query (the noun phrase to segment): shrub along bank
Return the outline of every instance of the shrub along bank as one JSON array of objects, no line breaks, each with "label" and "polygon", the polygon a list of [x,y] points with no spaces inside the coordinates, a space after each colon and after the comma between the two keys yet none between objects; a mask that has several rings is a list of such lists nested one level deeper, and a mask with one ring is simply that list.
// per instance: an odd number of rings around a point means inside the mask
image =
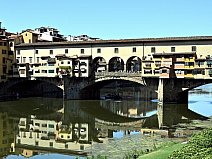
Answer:
[{"label": "shrub along bank", "polygon": [[175,151],[167,158],[172,159],[192,159],[211,159],[212,157],[212,128],[208,128],[210,129],[206,129],[197,134],[196,134],[191,138],[187,144],[180,149],[176,151]]}]

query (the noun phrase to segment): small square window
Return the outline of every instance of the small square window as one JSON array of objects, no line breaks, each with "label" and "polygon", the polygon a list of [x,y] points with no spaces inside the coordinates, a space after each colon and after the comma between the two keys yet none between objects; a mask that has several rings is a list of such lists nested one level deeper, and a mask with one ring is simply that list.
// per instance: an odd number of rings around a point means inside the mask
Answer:
[{"label": "small square window", "polygon": [[50,54],[53,54],[53,50],[50,50]]},{"label": "small square window", "polygon": [[114,48],[114,53],[118,53],[119,52],[118,48]]},{"label": "small square window", "polygon": [[155,53],[156,52],[156,48],[155,47],[151,47],[151,53]]},{"label": "small square window", "polygon": [[38,50],[35,50],[35,53],[38,54]]},{"label": "small square window", "polygon": [[67,54],[68,53],[68,49],[65,49],[65,53]]},{"label": "small square window", "polygon": [[20,50],[17,50],[17,55],[20,55]]},{"label": "small square window", "polygon": [[133,47],[132,51],[135,52],[136,52],[136,47]]},{"label": "small square window", "polygon": [[68,148],[68,144],[65,144],[65,148],[67,149]]},{"label": "small square window", "polygon": [[192,52],[195,52],[196,50],[196,46],[192,46]]},{"label": "small square window", "polygon": [[171,52],[175,52],[175,47],[171,47]]},{"label": "small square window", "polygon": [[101,49],[99,49],[101,48],[97,49],[97,53],[101,53]]},{"label": "small square window", "polygon": [[51,147],[53,147],[53,142],[50,142],[49,145]]},{"label": "small square window", "polygon": [[81,49],[81,54],[84,54],[84,49]]}]

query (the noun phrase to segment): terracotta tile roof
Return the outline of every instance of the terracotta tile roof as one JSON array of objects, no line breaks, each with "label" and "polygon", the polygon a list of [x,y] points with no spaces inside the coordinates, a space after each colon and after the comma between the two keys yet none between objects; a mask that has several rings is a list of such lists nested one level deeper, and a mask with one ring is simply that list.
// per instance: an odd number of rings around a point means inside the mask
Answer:
[{"label": "terracotta tile roof", "polygon": [[126,39],[110,40],[106,40],[88,41],[74,41],[56,42],[46,42],[28,43],[23,43],[15,46],[18,47],[37,46],[55,46],[72,45],[79,45],[104,44],[109,44],[126,43],[139,43],[156,42],[169,42],[186,41],[197,41],[212,40],[212,36],[191,36],[189,37],[172,37],[154,38],[149,38],[131,39]]}]

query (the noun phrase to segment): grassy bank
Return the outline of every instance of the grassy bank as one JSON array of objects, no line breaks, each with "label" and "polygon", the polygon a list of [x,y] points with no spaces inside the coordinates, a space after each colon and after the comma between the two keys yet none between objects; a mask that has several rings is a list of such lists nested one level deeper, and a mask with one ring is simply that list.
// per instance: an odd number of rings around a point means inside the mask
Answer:
[{"label": "grassy bank", "polygon": [[140,156],[139,159],[157,159],[155,158],[160,159],[164,159],[168,158],[169,155],[173,153],[172,152],[183,147],[184,144],[180,143],[172,142],[165,144],[158,149],[154,151],[153,151],[150,153]]}]

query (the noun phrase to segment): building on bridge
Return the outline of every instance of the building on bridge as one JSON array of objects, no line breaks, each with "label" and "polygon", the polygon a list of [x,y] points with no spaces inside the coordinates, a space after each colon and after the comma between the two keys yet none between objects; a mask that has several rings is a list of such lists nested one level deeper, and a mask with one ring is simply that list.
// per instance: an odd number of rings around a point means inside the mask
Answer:
[{"label": "building on bridge", "polygon": [[77,77],[89,77],[94,72],[101,72],[139,73],[142,77],[173,78],[211,78],[212,74],[212,36],[198,36],[194,37],[179,37],[157,38],[130,39],[118,40],[77,41],[45,43],[32,43],[16,45],[16,58],[18,62],[20,77],[53,77],[65,74]]}]

